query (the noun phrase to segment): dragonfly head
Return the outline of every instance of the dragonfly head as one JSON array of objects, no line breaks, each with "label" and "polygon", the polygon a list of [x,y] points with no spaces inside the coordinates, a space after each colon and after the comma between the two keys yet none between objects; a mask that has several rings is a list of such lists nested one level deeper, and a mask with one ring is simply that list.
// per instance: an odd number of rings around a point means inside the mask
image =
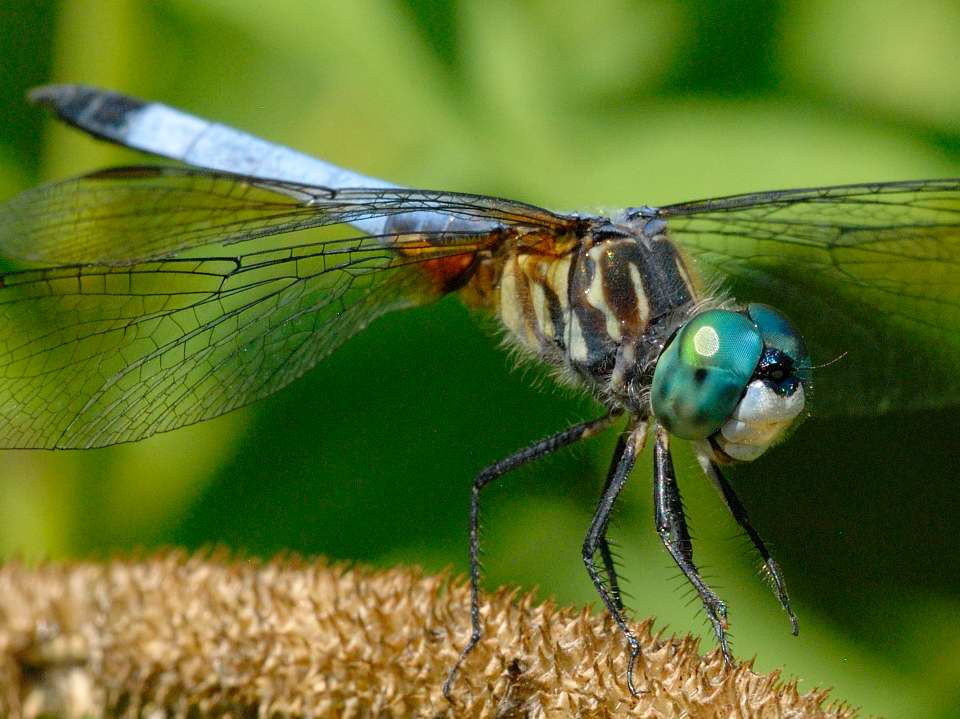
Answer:
[{"label": "dragonfly head", "polygon": [[655,368],[651,391],[651,402],[654,415],[664,428],[680,438],[709,441],[715,452],[736,461],[751,461],[782,438],[804,408],[804,385],[810,382],[809,361],[803,339],[792,324],[783,314],[766,305],[754,303],[739,311],[712,309],[697,314],[679,329],[663,350]]}]

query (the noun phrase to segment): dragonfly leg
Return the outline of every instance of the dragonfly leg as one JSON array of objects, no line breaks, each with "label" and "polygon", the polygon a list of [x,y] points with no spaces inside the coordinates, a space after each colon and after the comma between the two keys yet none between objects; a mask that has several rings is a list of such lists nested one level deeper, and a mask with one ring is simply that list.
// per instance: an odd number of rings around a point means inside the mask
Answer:
[{"label": "dragonfly leg", "polygon": [[[604,525],[598,541],[598,547],[604,566],[609,593],[616,607],[620,610],[624,609],[616,566],[607,537],[608,526]],[[604,486],[603,491],[604,495],[609,488],[616,474],[617,467],[626,448],[626,433],[621,433],[618,437],[617,443],[610,463],[606,480]]]},{"label": "dragonfly leg", "polygon": [[645,443],[648,424],[645,419],[629,425],[627,435],[618,446],[619,457],[616,461],[614,470],[609,476],[603,493],[599,502],[582,548],[582,557],[588,573],[599,596],[624,635],[630,651],[627,674],[628,687],[633,695],[640,694],[635,687],[633,677],[635,665],[640,652],[639,640],[626,624],[618,587],[616,593],[605,584],[603,575],[594,562],[594,557],[598,550],[606,544],[605,535],[611,514],[617,498],[625,484]]},{"label": "dragonfly leg", "polygon": [[683,510],[681,497],[676,480],[669,444],[669,436],[663,428],[658,426],[656,432],[655,451],[654,502],[656,527],[662,542],[680,569],[699,594],[716,635],[726,664],[733,667],[734,663],[726,634],[727,624],[727,609],[725,603],[706,585],[693,561],[692,545]]},{"label": "dragonfly leg", "polygon": [[790,619],[793,636],[798,635],[799,629],[798,620],[792,608],[783,577],[778,564],[772,556],[758,533],[751,523],[745,508],[715,462],[698,452],[698,458],[705,473],[719,490],[729,510],[737,523],[746,533],[764,562],[766,568],[773,583],[773,587],[778,600]]},{"label": "dragonfly leg", "polygon": [[481,470],[474,480],[471,497],[470,524],[470,544],[471,636],[443,685],[443,694],[449,701],[453,682],[462,664],[478,643],[482,635],[482,629],[479,605],[480,564],[479,553],[480,494],[484,487],[503,475],[528,463],[576,442],[594,435],[607,428],[622,413],[612,412],[602,417],[580,423],[537,442]]}]

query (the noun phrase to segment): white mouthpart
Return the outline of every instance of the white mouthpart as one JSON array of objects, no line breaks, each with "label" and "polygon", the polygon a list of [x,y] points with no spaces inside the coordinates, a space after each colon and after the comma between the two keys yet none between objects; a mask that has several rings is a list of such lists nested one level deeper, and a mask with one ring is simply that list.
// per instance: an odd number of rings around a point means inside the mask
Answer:
[{"label": "white mouthpart", "polygon": [[788,396],[779,394],[762,380],[754,380],[748,387],[744,396],[729,419],[723,424],[714,442],[733,460],[750,461],[758,457],[783,436],[785,431],[804,408],[805,400],[802,385],[798,386],[794,393]]}]

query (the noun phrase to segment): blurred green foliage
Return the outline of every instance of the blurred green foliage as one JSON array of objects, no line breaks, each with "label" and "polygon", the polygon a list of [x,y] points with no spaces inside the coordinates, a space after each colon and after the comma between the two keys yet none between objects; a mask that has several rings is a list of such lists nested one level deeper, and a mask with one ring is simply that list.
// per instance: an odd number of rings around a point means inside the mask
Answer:
[{"label": "blurred green foliage", "polygon": [[[47,81],[85,82],[169,102],[367,173],[409,185],[492,193],[558,208],[601,209],[779,187],[960,175],[960,6],[949,0],[913,3],[833,2],[555,2],[496,3],[407,0],[349,2],[206,0],[36,2],[0,2],[0,197],[47,179],[141,158],[56,126],[22,100],[26,88]],[[559,390],[538,370],[513,371],[489,326],[449,298],[438,305],[386,317],[275,399],[215,421],[135,444],[86,453],[4,452],[0,491],[0,552],[34,557],[103,555],[137,546],[222,544],[261,556],[286,549],[378,564],[409,563],[466,570],[468,489],[479,467],[595,411],[588,401]],[[808,420],[787,444],[731,474],[760,531],[770,540],[788,578],[803,629],[798,640],[756,572],[757,562],[687,452],[676,458],[700,562],[730,607],[738,655],[801,677],[801,687],[827,685],[870,715],[960,717],[960,575],[956,410],[854,421]],[[486,584],[534,585],[563,602],[596,602],[578,554],[614,438],[610,434],[511,476],[486,496]],[[648,459],[642,459],[613,526],[635,611],[679,632],[698,630],[712,648],[707,625],[652,531]]]}]

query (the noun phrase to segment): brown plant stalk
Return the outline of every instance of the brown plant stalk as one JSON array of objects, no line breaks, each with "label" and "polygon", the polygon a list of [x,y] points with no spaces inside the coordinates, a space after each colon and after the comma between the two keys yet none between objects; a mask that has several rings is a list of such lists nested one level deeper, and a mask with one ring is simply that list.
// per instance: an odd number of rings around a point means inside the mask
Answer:
[{"label": "brown plant stalk", "polygon": [[469,633],[468,591],[462,582],[405,568],[385,570],[338,566],[290,557],[264,562],[232,558],[224,554],[166,552],[143,558],[27,565],[15,562],[0,566],[0,716],[299,717],[817,717],[841,719],[854,716],[849,706],[827,702],[823,689],[800,694],[794,681],[754,673],[748,663],[726,671],[716,651],[700,658],[696,639],[652,636],[650,619],[637,626],[643,649],[637,680],[644,693],[635,698],[626,690],[624,642],[608,617],[534,601],[532,596],[504,590],[484,596],[485,638],[466,662],[454,688],[453,705],[441,696],[441,685]]}]

